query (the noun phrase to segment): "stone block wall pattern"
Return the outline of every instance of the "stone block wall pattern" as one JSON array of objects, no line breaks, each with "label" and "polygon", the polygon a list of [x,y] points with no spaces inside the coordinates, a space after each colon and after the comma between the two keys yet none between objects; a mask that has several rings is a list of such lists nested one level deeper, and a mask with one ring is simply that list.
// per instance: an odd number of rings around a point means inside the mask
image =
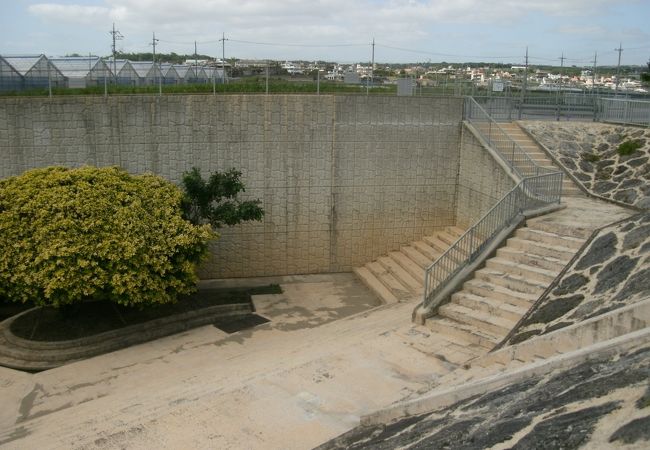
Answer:
[{"label": "stone block wall pattern", "polygon": [[481,143],[467,127],[463,127],[461,141],[457,188],[456,213],[457,227],[467,228],[479,219],[486,213],[506,194],[516,185],[513,180],[485,149]]},{"label": "stone block wall pattern", "polygon": [[246,197],[261,199],[267,213],[263,222],[223,229],[200,273],[203,278],[255,276],[347,271],[415,239],[456,222],[456,187],[460,161],[462,98],[406,98],[373,96],[227,95],[170,95],[166,96],[144,96],[29,98],[0,98],[0,150],[3,155],[0,178],[18,174],[27,169],[42,166],[118,165],[133,173],[151,171],[179,183],[182,173],[197,165],[206,174],[216,169],[239,168],[247,185]]}]

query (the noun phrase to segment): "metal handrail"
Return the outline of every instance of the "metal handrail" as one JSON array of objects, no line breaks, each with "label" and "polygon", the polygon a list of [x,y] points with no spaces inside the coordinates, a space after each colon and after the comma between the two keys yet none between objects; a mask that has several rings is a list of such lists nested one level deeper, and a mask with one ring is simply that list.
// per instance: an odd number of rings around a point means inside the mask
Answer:
[{"label": "metal handrail", "polygon": [[555,170],[546,168],[538,165],[503,129],[485,110],[481,105],[476,102],[474,98],[470,97],[466,97],[465,102],[465,119],[474,126],[474,127],[488,143],[493,148],[497,151],[508,164],[511,169],[521,178],[540,175],[555,172]]},{"label": "metal handrail", "polygon": [[[465,267],[472,263],[503,229],[510,225],[514,219],[527,210],[537,209],[551,204],[560,202],[563,173],[540,167],[501,128],[473,99],[469,98],[466,102],[466,119],[476,124],[477,118],[488,123],[488,136],[485,135],[485,127],[475,127],[482,136],[522,180],[502,198],[425,270],[423,306],[427,309],[436,308],[442,300],[437,297],[449,281]],[[501,144],[509,140],[508,146],[511,150],[510,155],[504,155]],[[496,130],[498,140],[491,134],[492,130]],[[502,135],[506,135],[506,139],[502,139]]]}]

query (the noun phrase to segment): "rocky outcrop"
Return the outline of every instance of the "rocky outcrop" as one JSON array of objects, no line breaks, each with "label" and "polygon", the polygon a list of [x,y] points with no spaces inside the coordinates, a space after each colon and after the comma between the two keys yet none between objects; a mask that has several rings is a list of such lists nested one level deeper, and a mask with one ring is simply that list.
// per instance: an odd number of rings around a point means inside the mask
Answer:
[{"label": "rocky outcrop", "polygon": [[599,196],[643,209],[650,209],[650,130],[633,127],[616,126],[604,124],[571,122],[563,123],[553,122],[532,121],[520,123],[524,128],[550,151],[557,161],[570,173],[590,192]]}]

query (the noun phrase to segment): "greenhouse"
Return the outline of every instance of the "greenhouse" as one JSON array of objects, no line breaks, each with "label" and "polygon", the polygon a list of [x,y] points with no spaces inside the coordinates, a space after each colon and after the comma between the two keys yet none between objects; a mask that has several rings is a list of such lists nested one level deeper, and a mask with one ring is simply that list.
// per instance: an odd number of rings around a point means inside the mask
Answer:
[{"label": "greenhouse", "polygon": [[160,63],[162,73],[164,78],[163,79],[163,84],[178,84],[181,82],[180,77],[178,73],[174,68],[174,66],[170,63]]},{"label": "greenhouse", "polygon": [[212,78],[207,75],[205,68],[201,66],[194,66],[195,76],[195,83],[205,83],[211,79]]},{"label": "greenhouse", "polygon": [[28,89],[35,88],[62,87],[66,87],[66,80],[64,75],[42,54],[37,56],[5,56],[4,60],[20,74],[23,78],[23,88]]},{"label": "greenhouse", "polygon": [[139,78],[138,85],[149,85],[158,84],[158,82],[161,77],[161,73],[158,65],[148,61],[131,61],[130,63],[133,68],[136,72]]},{"label": "greenhouse", "polygon": [[23,89],[23,76],[8,62],[4,58],[0,56],[0,92],[18,91]]},{"label": "greenhouse", "polygon": [[107,64],[112,73],[114,82],[119,85],[132,86],[137,86],[139,83],[139,76],[129,60],[113,60],[111,59],[106,61]]},{"label": "greenhouse", "polygon": [[50,58],[50,62],[62,73],[67,80],[67,87],[72,88],[84,88],[88,86],[102,84],[104,76],[108,75],[106,66],[100,58],[95,56],[88,57],[72,57]]},{"label": "greenhouse", "polygon": [[175,69],[179,76],[180,83],[190,84],[194,83],[198,83],[200,82],[196,71],[194,66],[186,65],[173,65],[174,69]]}]

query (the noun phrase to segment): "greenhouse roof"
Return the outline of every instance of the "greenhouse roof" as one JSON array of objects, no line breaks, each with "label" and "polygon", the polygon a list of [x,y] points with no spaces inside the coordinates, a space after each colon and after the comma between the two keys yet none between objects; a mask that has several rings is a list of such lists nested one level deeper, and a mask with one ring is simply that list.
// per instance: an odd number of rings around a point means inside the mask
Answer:
[{"label": "greenhouse roof", "polygon": [[92,69],[96,67],[100,60],[98,57],[66,57],[62,58],[50,58],[51,63],[65,76],[78,78],[87,76]]},{"label": "greenhouse roof", "polygon": [[152,69],[153,63],[148,61],[131,61],[130,63],[134,70],[135,70],[139,77],[146,77]]},{"label": "greenhouse roof", "polygon": [[119,74],[122,69],[127,65],[131,65],[131,62],[127,60],[114,60],[110,59],[105,61],[108,67],[112,72],[114,68],[115,65],[115,75]]},{"label": "greenhouse roof", "polygon": [[7,76],[8,72],[14,74],[19,77],[22,77],[20,73],[7,61],[6,61],[4,57],[0,56],[0,72],[3,76]]},{"label": "greenhouse roof", "polygon": [[193,71],[191,66],[185,65],[174,65],[173,67],[181,78],[183,78],[187,77],[189,72],[189,76],[190,76],[194,75],[194,71]]},{"label": "greenhouse roof", "polygon": [[26,56],[4,56],[5,61],[10,64],[13,68],[23,76],[37,64],[41,59],[46,57],[43,55],[30,55]]}]

